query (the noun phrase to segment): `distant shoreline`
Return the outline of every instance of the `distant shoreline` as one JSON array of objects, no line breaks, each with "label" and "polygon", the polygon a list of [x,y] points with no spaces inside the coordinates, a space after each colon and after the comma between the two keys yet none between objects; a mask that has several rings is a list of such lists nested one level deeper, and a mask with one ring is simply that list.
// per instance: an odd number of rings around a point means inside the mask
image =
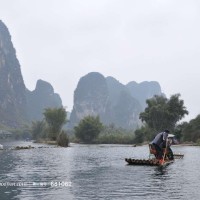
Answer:
[{"label": "distant shoreline", "polygon": [[57,145],[57,141],[45,140],[36,140],[32,142],[34,143],[43,144],[56,145]]}]

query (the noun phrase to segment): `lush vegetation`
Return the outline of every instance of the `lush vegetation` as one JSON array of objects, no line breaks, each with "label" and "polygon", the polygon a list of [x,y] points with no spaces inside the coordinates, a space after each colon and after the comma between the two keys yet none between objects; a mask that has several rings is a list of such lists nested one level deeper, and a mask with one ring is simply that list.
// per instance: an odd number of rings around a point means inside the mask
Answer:
[{"label": "lush vegetation", "polygon": [[60,146],[64,147],[68,146],[69,142],[69,141],[66,131],[62,130],[58,136],[57,139],[57,144]]},{"label": "lush vegetation", "polygon": [[177,124],[188,112],[185,107],[184,105],[184,101],[180,99],[180,94],[175,94],[170,97],[170,99],[167,99],[167,98],[163,96],[159,96],[155,95],[152,99],[147,99],[146,104],[147,102],[147,106],[144,111],[145,112],[140,113],[140,119],[141,119],[143,123],[142,127],[141,127],[135,131],[134,140],[135,143],[142,143],[146,141],[148,142],[152,140],[157,133],[166,129],[169,129],[170,131],[175,133],[178,137],[178,139],[180,139],[182,135],[181,136],[180,126],[178,130],[177,125]]},{"label": "lush vegetation", "polygon": [[175,134],[179,137],[182,142],[191,142],[196,143],[200,145],[200,115],[199,115],[194,119],[193,119],[188,122],[184,122],[177,126],[175,130]]},{"label": "lush vegetation", "polygon": [[[130,131],[119,128],[117,128],[113,125],[107,126],[103,126],[97,117],[88,116],[81,120],[79,124],[75,129],[75,134],[78,139],[82,142],[91,143],[114,143],[137,144],[142,143],[146,141],[148,142],[152,140],[157,133],[166,129],[170,129],[177,137],[177,139],[184,140],[188,140],[188,137],[190,136],[189,140],[193,141],[198,138],[197,133],[197,129],[193,128],[195,137],[190,134],[187,136],[188,129],[193,125],[187,125],[187,123],[183,125],[176,125],[188,112],[184,105],[184,101],[180,99],[180,94],[175,94],[168,99],[163,96],[156,96],[146,101],[147,106],[144,112],[140,113],[140,118],[143,123],[142,127],[134,131]],[[198,124],[198,120],[194,120],[193,124]]]},{"label": "lush vegetation", "polygon": [[180,95],[181,94],[175,94],[170,97],[170,99],[165,98],[167,97],[161,96],[157,96],[157,95],[150,99],[146,100],[147,106],[144,112],[140,113],[140,119],[147,124],[147,126],[156,132],[161,131],[167,128],[167,129],[174,130],[175,127],[178,121],[180,121],[188,112],[185,107],[184,105],[184,101],[179,99]]},{"label": "lush vegetation", "polygon": [[[136,141],[135,140],[135,135],[133,130],[128,130],[121,128],[117,127],[116,128],[114,124],[112,124],[108,126],[104,125],[103,126],[98,117],[87,116],[81,120],[79,124],[75,129],[75,135],[76,137],[71,136],[71,140],[69,141],[78,142],[88,143],[105,144],[134,144],[138,142]],[[92,122],[95,121],[95,123]],[[79,127],[78,129],[76,128]]]},{"label": "lush vegetation", "polygon": [[45,120],[47,122],[48,126],[49,137],[53,140],[55,141],[57,138],[64,124],[67,122],[66,119],[67,114],[64,108],[60,107],[62,108],[46,108],[43,114],[44,114]]},{"label": "lush vegetation", "polygon": [[47,128],[46,123],[43,119],[42,121],[36,121],[32,122],[32,130],[31,128],[32,132],[32,136],[34,140],[38,140],[40,138],[44,138],[48,135],[46,135],[47,130],[46,132]]},{"label": "lush vegetation", "polygon": [[165,129],[170,129],[173,134],[175,134],[176,138],[181,142],[186,143],[190,142],[195,143],[200,145],[200,115],[188,122],[177,123],[188,113],[184,105],[184,101],[179,99],[180,97],[179,93],[174,95],[172,95],[170,99],[164,98],[166,97],[156,96],[147,100],[147,107],[144,112],[140,114],[140,119],[144,122],[144,126],[137,130],[135,133],[136,138],[139,137],[139,141],[146,141],[144,140],[150,141],[154,137],[156,133]]},{"label": "lush vegetation", "polygon": [[104,126],[100,133],[96,139],[95,143],[112,144],[131,144],[135,143],[135,136],[134,131],[115,127],[114,124],[112,124],[108,126]]},{"label": "lush vegetation", "polygon": [[42,139],[43,140],[51,140],[57,142],[58,145],[63,146],[68,146],[69,142],[69,140],[66,131],[63,131],[62,128],[63,126],[66,122],[66,113],[65,109],[61,107],[62,108],[49,108],[45,109],[44,114],[44,119],[45,120],[32,122],[32,126],[31,130],[33,139],[37,140],[38,141]]},{"label": "lush vegetation", "polygon": [[78,125],[74,127],[76,137],[82,142],[87,143],[92,143],[97,138],[103,127],[103,125],[100,121],[99,117],[97,116],[86,116],[80,121]]},{"label": "lush vegetation", "polygon": [[[100,120],[98,116],[87,116],[82,119],[77,126],[75,126],[73,131],[74,135],[70,133],[70,137],[74,142],[93,143],[116,144],[137,144],[151,141],[157,132],[162,131],[165,129],[170,129],[171,132],[176,135],[177,139],[182,142],[189,142],[200,143],[200,114],[194,119],[189,122],[183,122],[179,124],[178,123],[188,112],[184,105],[184,101],[180,99],[180,94],[175,94],[168,99],[162,96],[155,96],[152,98],[147,100],[147,106],[144,112],[140,113],[140,118],[143,122],[143,126],[136,130],[127,130],[117,127],[112,124],[108,126],[103,125]],[[44,116],[44,120],[38,121],[32,123],[32,134],[33,138],[37,140],[43,138],[49,138],[52,140],[57,141],[57,144],[61,146],[66,146],[69,142],[69,138],[66,133],[67,132],[62,130],[63,125],[66,123],[66,111],[62,108],[56,108],[52,109],[48,108],[49,109],[45,109]],[[23,131],[24,135],[28,131]]]}]

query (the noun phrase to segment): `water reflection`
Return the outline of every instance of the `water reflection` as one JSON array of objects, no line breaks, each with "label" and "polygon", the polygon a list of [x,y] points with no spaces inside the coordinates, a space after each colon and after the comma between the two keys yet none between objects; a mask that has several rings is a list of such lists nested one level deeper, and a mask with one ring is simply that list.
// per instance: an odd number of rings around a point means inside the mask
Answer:
[{"label": "water reflection", "polygon": [[161,167],[163,166],[159,167],[159,166],[155,168],[155,176],[162,176],[167,175],[167,174],[169,171],[168,166]]}]

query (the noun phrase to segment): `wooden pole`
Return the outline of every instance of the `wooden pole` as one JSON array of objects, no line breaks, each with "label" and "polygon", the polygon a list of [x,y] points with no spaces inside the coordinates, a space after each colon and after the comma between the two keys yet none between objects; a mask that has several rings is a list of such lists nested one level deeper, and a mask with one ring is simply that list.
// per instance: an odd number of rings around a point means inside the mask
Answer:
[{"label": "wooden pole", "polygon": [[167,147],[168,139],[166,137],[166,142],[165,151],[163,157],[163,159],[161,165],[165,164],[164,163],[165,155],[166,157]]}]

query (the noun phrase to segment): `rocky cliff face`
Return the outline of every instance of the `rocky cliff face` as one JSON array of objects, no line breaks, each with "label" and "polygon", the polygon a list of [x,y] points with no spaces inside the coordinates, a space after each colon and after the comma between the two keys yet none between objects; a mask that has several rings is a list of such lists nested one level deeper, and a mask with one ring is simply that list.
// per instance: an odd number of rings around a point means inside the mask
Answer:
[{"label": "rocky cliff face", "polygon": [[[72,127],[78,123],[84,116],[91,115],[99,115],[101,120],[105,124],[109,124],[114,123],[116,126],[130,129],[135,128],[140,121],[138,118],[140,113],[144,108],[146,99],[151,97],[156,94],[158,95],[162,94],[161,92],[160,85],[156,82],[143,82],[139,84],[135,82],[131,82],[125,86],[115,79],[111,77],[106,78],[98,72],[93,72],[81,78],[74,93],[74,105],[70,120],[70,126]],[[53,87],[45,81],[39,80],[34,91],[30,91],[26,89],[21,72],[19,61],[17,59],[15,50],[11,41],[11,37],[7,28],[0,20],[0,125],[4,125],[12,127],[18,127],[24,122],[41,119],[44,108],[51,107],[58,107],[62,106],[62,102],[58,94],[54,93]]]},{"label": "rocky cliff face", "polygon": [[146,105],[146,100],[153,97],[155,95],[165,95],[161,92],[161,88],[158,82],[154,81],[146,81],[139,83],[137,83],[134,81],[130,82],[126,85],[126,86],[130,92],[133,98],[137,99],[140,103],[142,107],[143,111],[145,109]]},{"label": "rocky cliff face", "polygon": [[0,124],[7,125],[11,127],[16,127],[24,121],[26,117],[26,106],[25,87],[21,72],[19,61],[16,57],[16,53],[11,41],[11,37],[7,28],[1,20],[0,23]]},{"label": "rocky cliff face", "polygon": [[151,82],[143,82],[139,84],[134,81],[124,85],[112,77],[105,78],[102,74],[96,72],[92,72],[81,78],[76,89],[74,93],[74,105],[70,119],[70,127],[77,125],[80,120],[84,117],[88,115],[99,115],[102,122],[107,125],[113,123],[118,127],[129,129],[134,129],[138,127],[141,123],[139,119],[139,115],[144,109],[146,105],[146,99],[153,97],[155,95],[161,95],[161,89],[159,83],[153,81]]},{"label": "rocky cliff face", "polygon": [[11,41],[11,37],[7,28],[4,23],[0,20],[0,125],[4,125],[10,127],[20,127],[24,123],[30,122],[32,120],[39,120],[42,118],[42,114],[45,108],[50,107],[58,107],[62,106],[62,102],[59,95],[55,93],[53,87],[48,83],[44,81],[40,80],[37,82],[36,89],[32,92],[26,89],[21,72],[20,65],[18,59],[17,59],[15,50]]},{"label": "rocky cliff face", "polygon": [[36,86],[35,90],[33,91],[26,90],[27,106],[27,113],[29,120],[33,121],[36,120],[41,120],[43,117],[43,112],[45,108],[52,107],[61,107],[62,105],[62,101],[59,95],[55,93],[53,87],[47,82],[42,80],[38,80]]},{"label": "rocky cliff face", "polygon": [[74,96],[74,105],[70,119],[70,123],[71,127],[77,124],[84,116],[91,115],[99,115],[102,122],[107,125],[113,123],[117,126],[129,129],[131,128],[135,128],[140,122],[138,117],[141,110],[141,106],[137,100],[132,97],[130,92],[125,86],[115,79],[111,77],[106,78],[101,74],[96,72],[92,72],[81,78],[75,91]]},{"label": "rocky cliff face", "polygon": [[104,122],[106,117],[106,116],[108,108],[109,108],[109,99],[108,90],[105,78],[100,74],[98,73],[93,72],[81,78],[76,89],[74,93],[74,104],[72,112],[70,118],[70,125],[72,126],[79,122],[84,116],[91,115],[97,115],[97,113]]},{"label": "rocky cliff face", "polygon": [[109,98],[111,107],[110,110],[111,115],[110,119],[112,119],[106,124],[110,123],[114,123],[116,126],[128,129],[133,129],[135,128],[141,123],[139,119],[139,113],[141,112],[142,108],[140,104],[136,99],[131,96],[131,94],[124,84],[122,84],[118,81],[112,77],[107,77],[106,80],[108,88],[109,94]]}]

